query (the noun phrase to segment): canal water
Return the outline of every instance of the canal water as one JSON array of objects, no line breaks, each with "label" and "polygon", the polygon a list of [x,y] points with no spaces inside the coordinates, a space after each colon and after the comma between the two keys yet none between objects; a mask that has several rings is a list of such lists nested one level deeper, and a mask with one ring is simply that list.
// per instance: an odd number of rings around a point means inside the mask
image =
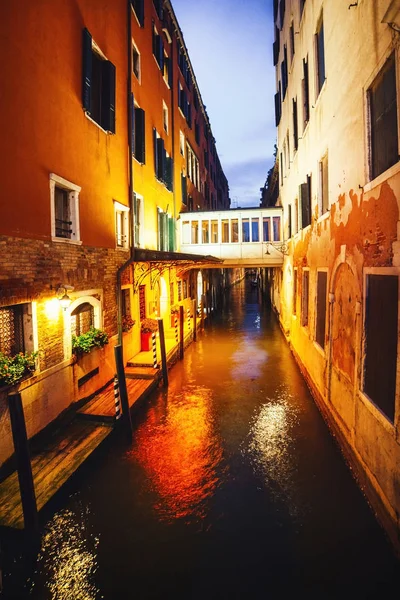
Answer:
[{"label": "canal water", "polygon": [[62,600],[225,599],[345,598],[362,599],[398,597],[400,566],[315,406],[270,308],[260,300],[260,293],[243,282],[232,289],[225,298],[223,311],[185,353],[185,359],[171,370],[169,390],[156,392],[134,419],[134,441],[129,448],[121,439],[111,438],[43,512],[39,545],[26,541],[23,548],[13,538],[4,540],[3,597]]}]

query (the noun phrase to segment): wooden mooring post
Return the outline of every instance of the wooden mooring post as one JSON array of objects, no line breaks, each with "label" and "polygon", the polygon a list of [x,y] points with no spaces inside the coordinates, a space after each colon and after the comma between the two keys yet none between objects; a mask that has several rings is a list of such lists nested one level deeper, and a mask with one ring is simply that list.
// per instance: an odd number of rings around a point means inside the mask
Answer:
[{"label": "wooden mooring post", "polygon": [[168,372],[166,352],[165,336],[163,319],[159,317],[158,322],[159,335],[160,343],[161,361],[163,380],[164,387],[168,387]]},{"label": "wooden mooring post", "polygon": [[23,511],[25,528],[29,530],[38,530],[38,515],[34,485],[28,442],[24,412],[20,393],[8,395],[9,409],[14,447],[16,460],[22,507]]},{"label": "wooden mooring post", "polygon": [[180,341],[179,358],[182,360],[184,356],[184,307],[180,304],[179,311],[179,315],[180,335]]},{"label": "wooden mooring post", "polygon": [[119,390],[122,409],[122,421],[127,435],[130,440],[132,440],[132,424],[129,403],[126,382],[123,360],[122,347],[121,345],[116,345],[114,349],[116,368],[119,386]]},{"label": "wooden mooring post", "polygon": [[206,295],[202,294],[201,299],[201,327],[204,331],[204,316],[205,300],[205,296]]},{"label": "wooden mooring post", "polygon": [[197,341],[197,304],[196,299],[193,299],[192,303],[193,321],[193,341]]}]

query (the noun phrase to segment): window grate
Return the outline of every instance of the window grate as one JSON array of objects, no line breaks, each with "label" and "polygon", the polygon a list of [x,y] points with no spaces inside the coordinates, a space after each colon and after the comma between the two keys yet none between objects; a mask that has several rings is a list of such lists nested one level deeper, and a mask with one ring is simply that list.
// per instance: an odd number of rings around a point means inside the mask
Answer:
[{"label": "window grate", "polygon": [[0,309],[0,351],[6,355],[11,356],[25,351],[24,345],[23,326],[23,308],[21,304],[13,307],[5,307]]}]

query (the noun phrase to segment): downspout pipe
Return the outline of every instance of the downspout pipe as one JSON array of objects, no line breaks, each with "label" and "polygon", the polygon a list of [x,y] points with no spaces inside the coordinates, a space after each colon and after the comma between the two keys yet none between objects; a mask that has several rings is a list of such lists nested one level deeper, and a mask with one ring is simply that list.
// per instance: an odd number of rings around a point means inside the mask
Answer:
[{"label": "downspout pipe", "polygon": [[131,10],[131,1],[127,0],[127,53],[128,63],[127,86],[127,100],[128,130],[128,175],[129,217],[130,247],[130,257],[125,263],[118,268],[117,273],[116,289],[117,303],[117,320],[118,344],[122,346],[122,293],[121,284],[123,271],[134,262],[134,246],[133,231],[134,233],[133,221],[134,217],[133,212],[133,183],[132,146],[133,142],[131,134],[132,128],[132,122],[133,115],[131,109],[132,75],[132,51]]}]

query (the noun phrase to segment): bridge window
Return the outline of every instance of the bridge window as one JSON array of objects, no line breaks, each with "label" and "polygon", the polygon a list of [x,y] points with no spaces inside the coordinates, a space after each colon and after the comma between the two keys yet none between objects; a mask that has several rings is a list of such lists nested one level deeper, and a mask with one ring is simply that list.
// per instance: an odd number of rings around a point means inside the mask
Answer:
[{"label": "bridge window", "polygon": [[187,244],[191,243],[190,242],[190,225],[189,221],[183,221],[182,226],[182,243]]},{"label": "bridge window", "polygon": [[212,220],[211,223],[211,243],[218,243],[218,221],[216,220]]},{"label": "bridge window", "polygon": [[199,241],[198,236],[199,230],[199,226],[198,221],[192,221],[191,226],[191,243],[194,244],[198,244]]},{"label": "bridge window", "polygon": [[238,243],[239,239],[239,230],[238,219],[232,219],[231,222],[231,242],[234,243]]},{"label": "bridge window", "polygon": [[208,244],[209,242],[209,221],[202,221],[202,243],[204,244]]},{"label": "bridge window", "polygon": [[242,219],[242,241],[243,243],[248,242],[250,242],[250,224],[249,219]]},{"label": "bridge window", "polygon": [[257,218],[252,218],[251,220],[252,238],[252,242],[258,242],[260,241],[259,236],[259,219]]},{"label": "bridge window", "polygon": [[280,241],[281,237],[281,220],[279,216],[275,217],[273,217],[273,229],[274,241]]},{"label": "bridge window", "polygon": [[227,219],[225,219],[221,221],[222,229],[222,243],[229,243],[229,220]]},{"label": "bridge window", "polygon": [[263,217],[263,241],[265,242],[270,241],[270,218],[268,217]]}]

